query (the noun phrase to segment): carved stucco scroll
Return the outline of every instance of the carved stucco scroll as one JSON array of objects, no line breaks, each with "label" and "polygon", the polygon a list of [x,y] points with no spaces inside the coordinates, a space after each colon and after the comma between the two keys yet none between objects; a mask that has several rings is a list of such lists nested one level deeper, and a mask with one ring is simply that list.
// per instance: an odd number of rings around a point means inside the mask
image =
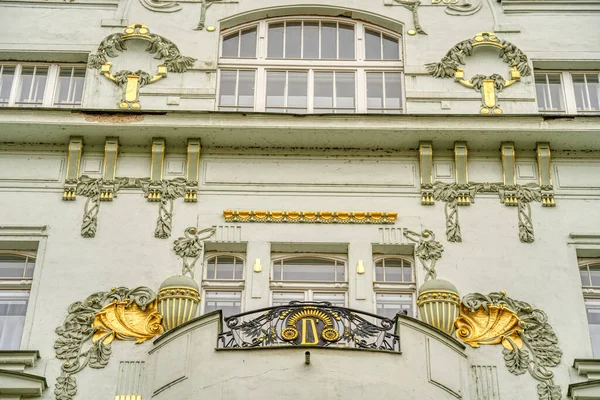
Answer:
[{"label": "carved stucco scroll", "polygon": [[[87,366],[96,369],[104,368],[108,363],[112,351],[111,343],[114,339],[135,341],[141,343],[162,333],[161,316],[157,311],[156,294],[150,289],[146,287],[139,287],[132,289],[121,287],[105,292],[98,292],[91,295],[84,300],[73,303],[69,307],[67,316],[62,325],[55,329],[58,336],[54,345],[57,359],[64,361],[61,367],[61,374],[57,379],[54,393],[57,400],[72,400],[77,392],[77,382],[74,374],[79,372]],[[91,342],[91,346],[85,346]]]},{"label": "carved stucco scroll", "polygon": [[[192,66],[196,59],[189,57],[183,56],[177,46],[167,38],[150,32],[149,28],[143,24],[132,24],[125,29],[124,33],[116,33],[109,35],[103,39],[99,46],[96,54],[91,54],[88,61],[88,68],[100,69],[106,77],[123,89],[123,97],[118,104],[119,108],[138,110],[142,107],[139,100],[139,89],[145,85],[155,82],[167,76],[167,72],[183,73]],[[163,61],[158,70],[154,75],[142,70],[133,71],[125,70],[111,73],[112,63],[107,59],[116,57],[122,52],[127,50],[127,44],[128,40],[142,40],[148,42],[147,52],[154,55],[155,59]]]},{"label": "carved stucco scroll", "polygon": [[503,356],[507,368],[512,374],[519,375],[529,372],[532,377],[540,382],[537,386],[538,400],[562,400],[561,387],[554,384],[554,373],[548,368],[555,367],[561,362],[562,352],[558,345],[558,339],[549,322],[545,311],[533,308],[530,304],[509,298],[504,291],[487,294],[473,293],[463,297],[460,310],[461,314],[455,321],[457,337],[473,347],[489,344],[503,344]]},{"label": "carved stucco scroll", "polygon": [[[426,68],[431,75],[437,78],[453,78],[459,83],[466,87],[471,88],[479,92],[482,98],[482,103],[480,111],[483,114],[501,114],[502,112],[497,100],[498,94],[505,88],[519,81],[522,76],[531,76],[531,69],[529,65],[527,56],[515,45],[504,40],[500,40],[493,32],[479,32],[472,38],[460,42],[453,46],[439,62],[426,64]],[[493,74],[489,76],[479,74],[466,81],[464,74],[464,69],[459,67],[466,64],[466,58],[472,55],[475,48],[481,46],[496,47],[499,51],[499,56],[509,67],[510,78],[507,80],[499,74]]]},{"label": "carved stucco scroll", "polygon": [[[455,16],[464,16],[473,14],[477,12],[481,9],[481,0],[431,0],[429,6],[445,6],[445,12],[450,15]],[[412,15],[414,28],[407,31],[408,35],[422,34],[427,35],[420,23],[419,18],[418,10],[420,6],[424,5],[422,1],[418,0],[384,0],[384,6],[400,5],[408,9]]]},{"label": "carved stucco scroll", "polygon": [[446,237],[449,242],[462,242],[462,237],[458,210],[458,206],[474,203],[475,196],[479,193],[498,193],[501,204],[509,206],[516,206],[518,210],[518,218],[519,240],[524,243],[533,243],[535,239],[530,202],[542,202],[542,190],[538,184],[514,185],[505,185],[501,183],[469,183],[465,184],[434,182],[433,187],[433,196],[435,200],[443,201],[445,205],[446,229]]}]

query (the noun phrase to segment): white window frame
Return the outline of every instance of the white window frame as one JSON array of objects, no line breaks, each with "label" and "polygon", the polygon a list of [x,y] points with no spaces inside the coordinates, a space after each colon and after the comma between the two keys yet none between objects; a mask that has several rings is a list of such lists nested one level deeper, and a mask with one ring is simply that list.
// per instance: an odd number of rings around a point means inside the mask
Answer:
[{"label": "white window frame", "polygon": [[[584,286],[582,281],[582,287],[585,309],[587,318],[588,309],[592,308],[599,309],[600,307],[600,286]],[[578,267],[578,273],[580,274],[582,267],[587,267],[589,272],[589,264],[600,264],[600,258],[586,257],[578,257],[577,261]],[[594,351],[591,330],[590,332],[590,340],[592,343],[592,351]],[[594,354],[594,358],[600,358],[600,354]],[[590,325],[588,320],[588,331]],[[596,351],[600,351],[597,348]]]},{"label": "white window frame", "polygon": [[[6,66],[15,66],[14,77],[9,97],[8,104],[0,107],[40,107],[73,108],[81,108],[83,103],[84,96],[86,88],[86,80],[84,77],[84,85],[82,93],[81,104],[63,104],[55,102],[56,91],[57,91],[60,68],[69,68],[78,67],[85,70],[87,75],[86,65],[82,63],[72,63],[56,64],[40,62],[24,62],[20,63],[14,62],[4,62],[0,60],[0,64]],[[37,67],[48,68],[48,71],[44,94],[41,104],[30,103],[21,103],[17,101],[18,90],[21,84],[22,72],[24,67]]]},{"label": "white window frame", "polygon": [[[313,293],[343,293],[345,296],[345,307],[348,303],[348,283],[349,277],[348,260],[347,256],[340,254],[306,253],[278,253],[272,255],[269,276],[271,293],[270,298],[270,305],[273,305],[273,292],[298,293],[305,293],[305,301],[312,301]],[[319,258],[332,261],[344,262],[345,268],[345,281],[338,282],[316,281],[286,281],[273,279],[273,273],[274,263],[293,258]]]},{"label": "white window frame", "polygon": [[[201,291],[201,298],[206,299],[206,292],[241,292],[240,308],[240,312],[244,312],[244,303],[245,281],[247,261],[245,253],[229,252],[207,252],[204,254]],[[242,279],[213,279],[207,277],[208,269],[208,261],[213,258],[220,256],[238,257],[237,258],[243,260],[242,275]],[[205,302],[201,301],[200,313],[201,315],[205,314]]]},{"label": "white window frame", "polygon": [[[254,112],[266,112],[266,97],[267,71],[308,71],[307,113],[314,113],[314,71],[324,71],[355,72],[355,108],[353,112],[341,110],[337,113],[365,114],[370,112],[367,108],[366,77],[366,72],[392,72],[401,73],[401,106],[400,114],[405,113],[406,108],[404,72],[404,55],[403,36],[387,29],[361,21],[331,17],[296,16],[272,18],[237,26],[222,31],[220,36],[218,73],[217,78],[217,94],[215,104],[215,110],[226,111],[228,106],[222,107],[219,102],[221,87],[221,70],[255,70]],[[354,25],[355,39],[355,59],[301,59],[267,58],[268,41],[268,24],[281,22],[306,21],[314,21],[343,23],[349,25]],[[253,26],[257,26],[257,52],[255,58],[222,57],[223,37],[239,30],[244,30]],[[373,30],[398,39],[400,60],[365,60],[364,39],[365,29]],[[238,112],[251,112],[244,110]]]},{"label": "white window frame", "polygon": [[[572,74],[581,75],[583,74],[598,75],[600,79],[600,71],[576,70],[545,70],[541,69],[539,70],[534,70],[534,74],[550,74],[559,75],[561,80],[564,109],[562,110],[542,110],[538,108],[538,112],[546,114],[577,114],[581,115],[592,114],[600,114],[600,110],[582,111],[578,111],[576,102],[575,93]],[[537,94],[536,97],[536,106],[540,107],[537,102]],[[534,80],[534,86],[535,84],[535,78]]]},{"label": "white window frame", "polygon": [[[414,257],[402,255],[374,255],[373,260],[373,313],[377,315],[377,294],[407,294],[412,296],[412,307],[413,313],[412,317],[417,317],[418,311],[416,304],[416,293],[417,289],[416,278],[416,267]],[[376,278],[376,263],[385,259],[393,259],[409,261],[411,264],[411,268],[412,282],[399,282],[377,281]]]}]

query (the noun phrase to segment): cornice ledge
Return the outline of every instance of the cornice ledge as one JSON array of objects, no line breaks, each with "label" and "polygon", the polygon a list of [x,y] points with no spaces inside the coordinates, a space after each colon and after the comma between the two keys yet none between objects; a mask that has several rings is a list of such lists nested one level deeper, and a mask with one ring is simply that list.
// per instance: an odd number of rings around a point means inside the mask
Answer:
[{"label": "cornice ledge", "polygon": [[[598,393],[600,393],[600,379],[596,379],[598,380],[593,380],[571,384],[568,386],[567,397],[571,398],[575,400],[593,400],[598,399]],[[590,389],[594,388],[598,389],[598,391],[592,394],[586,393],[581,394],[577,393],[579,390]]]},{"label": "cornice ledge", "polygon": [[0,236],[47,236],[48,226],[44,225],[38,226],[32,226],[22,225],[24,226],[16,225],[0,225]]},{"label": "cornice ledge", "polygon": [[4,350],[0,350],[0,365],[21,365],[29,367],[33,367],[35,363],[40,357],[39,351],[35,350],[24,350],[20,351]]},{"label": "cornice ledge", "polygon": [[573,367],[577,370],[578,374],[587,377],[591,373],[595,374],[600,373],[600,359],[574,359]]},{"label": "cornice ledge", "polygon": [[[1,388],[0,393],[6,393],[10,395],[19,395],[25,397],[41,397],[44,390],[48,388],[48,385],[45,377],[11,370],[0,369],[0,388],[5,387],[9,387],[9,391],[5,392]],[[7,385],[10,381],[10,386]]]}]

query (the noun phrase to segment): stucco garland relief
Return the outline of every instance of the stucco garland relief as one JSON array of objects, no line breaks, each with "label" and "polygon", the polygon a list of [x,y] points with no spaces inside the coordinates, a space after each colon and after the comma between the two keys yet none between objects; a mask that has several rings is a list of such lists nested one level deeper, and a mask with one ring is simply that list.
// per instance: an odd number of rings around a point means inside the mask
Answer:
[{"label": "stucco garland relief", "polygon": [[436,262],[441,258],[444,250],[443,246],[440,242],[435,240],[435,234],[430,230],[426,229],[419,233],[408,230],[404,230],[403,235],[409,240],[416,243],[415,250],[415,255],[421,262],[426,272],[424,280],[425,282],[431,279],[437,279],[437,273],[435,269]]},{"label": "stucco garland relief", "polygon": [[195,274],[195,265],[198,260],[202,256],[204,247],[204,241],[215,235],[216,231],[216,227],[207,228],[199,231],[197,228],[189,227],[184,232],[184,236],[177,239],[174,242],[173,250],[183,261],[182,271],[181,276],[188,276],[193,279]]},{"label": "stucco garland relief", "polygon": [[[121,33],[116,33],[109,35],[103,39],[99,46],[96,54],[91,54],[88,61],[88,68],[100,69],[104,76],[122,88],[123,96],[118,104],[119,108],[138,110],[142,108],[139,99],[139,89],[143,86],[167,77],[167,72],[183,73],[191,68],[196,59],[182,55],[176,45],[167,38],[150,32],[147,26],[143,24],[131,24]],[[134,71],[124,70],[112,73],[112,63],[108,61],[108,57],[117,57],[119,53],[127,50],[127,44],[128,40],[143,40],[148,42],[147,52],[154,55],[155,59],[165,61],[159,67],[155,75],[141,70]]]},{"label": "stucco garland relief", "polygon": [[423,190],[432,190],[433,199],[445,202],[446,235],[448,242],[462,242],[462,237],[459,219],[458,206],[464,206],[473,203],[477,193],[498,193],[501,204],[508,206],[516,206],[518,211],[518,218],[519,240],[524,243],[533,243],[535,239],[530,202],[542,202],[542,189],[538,184],[514,185],[505,185],[501,183],[470,183],[464,184],[436,182],[422,185]]},{"label": "stucco garland relief", "polygon": [[456,334],[459,339],[475,348],[484,345],[500,344],[504,347],[503,352],[506,367],[512,374],[519,375],[529,372],[532,377],[540,382],[537,386],[538,400],[561,400],[562,396],[560,386],[554,384],[554,373],[548,368],[555,367],[561,362],[562,352],[558,345],[557,337],[548,321],[548,317],[544,311],[532,308],[530,304],[509,298],[504,291],[487,294],[473,293],[463,297],[460,309],[460,316],[455,320]]},{"label": "stucco garland relief", "polygon": [[[432,0],[429,5],[436,6],[438,5],[446,7],[445,12],[450,15],[455,16],[471,15],[477,12],[481,9],[481,0],[475,0],[471,1],[467,0]],[[389,6],[400,5],[408,9],[412,14],[414,29],[410,29],[407,33],[410,35],[420,34],[427,35],[427,34],[422,27],[419,20],[418,8],[423,4],[420,0],[384,0],[384,5]]]},{"label": "stucco garland relief", "polygon": [[[58,335],[54,345],[57,359],[64,361],[61,367],[61,374],[57,379],[54,393],[57,400],[72,400],[77,392],[77,381],[73,375],[79,372],[87,366],[97,369],[103,368],[107,365],[112,352],[111,344],[114,339],[135,341],[139,344],[160,334],[164,330],[161,325],[162,317],[157,311],[156,294],[150,289],[146,287],[139,287],[132,289],[120,287],[107,292],[96,292],[83,301],[79,301],[70,305],[64,323],[55,330]],[[91,339],[91,347],[83,348]]]},{"label": "stucco garland relief", "polygon": [[192,3],[201,4],[200,16],[198,24],[194,30],[203,30],[205,27],[207,10],[214,4],[237,4],[238,0],[178,0],[178,2],[174,2],[166,0],[140,0],[140,3],[149,10],[156,12],[168,13],[181,11],[182,7],[179,3]]},{"label": "stucco garland relief", "polygon": [[[519,81],[521,76],[531,76],[531,69],[528,63],[528,58],[516,45],[496,37],[495,33],[485,32],[479,32],[472,38],[460,42],[453,46],[439,62],[426,64],[426,68],[431,75],[437,78],[453,78],[459,83],[466,87],[474,89],[481,94],[482,100],[480,112],[484,114],[501,114],[502,110],[497,101],[498,95],[503,89]],[[506,80],[499,73],[488,76],[477,74],[467,81],[464,77],[464,71],[459,65],[466,65],[466,58],[472,55],[475,48],[481,46],[495,47],[499,49],[499,57],[509,65],[510,79]]]},{"label": "stucco garland relief", "polygon": [[81,235],[86,238],[94,238],[97,232],[98,218],[101,201],[112,201],[121,188],[134,188],[141,189],[145,197],[152,201],[159,202],[158,217],[154,237],[161,239],[165,239],[170,237],[172,229],[172,219],[175,199],[184,197],[186,193],[186,188],[197,187],[197,182],[189,182],[182,178],[177,178],[170,180],[153,181],[149,178],[138,178],[118,177],[110,181],[99,178],[91,178],[83,174],[76,182],[75,194],[87,197],[85,205],[81,229]]}]

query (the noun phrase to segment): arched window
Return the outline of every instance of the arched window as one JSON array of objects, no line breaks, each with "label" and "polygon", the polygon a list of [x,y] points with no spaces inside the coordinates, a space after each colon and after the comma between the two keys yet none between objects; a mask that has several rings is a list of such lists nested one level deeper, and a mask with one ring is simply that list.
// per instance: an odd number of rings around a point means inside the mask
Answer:
[{"label": "arched window", "polygon": [[582,286],[587,287],[596,287],[600,288],[600,260],[594,260],[590,261],[581,262],[579,267]]},{"label": "arched window", "polygon": [[588,321],[588,326],[592,345],[593,353],[596,358],[600,357],[600,259],[586,258],[579,258],[579,271],[584,294],[584,299]]},{"label": "arched window", "polygon": [[374,258],[375,274],[375,279],[374,286],[375,292],[376,314],[390,318],[394,318],[396,314],[402,314],[414,317],[415,315],[414,299],[415,289],[415,278],[412,260],[406,257],[398,256],[380,256]]},{"label": "arched window", "polygon": [[346,282],[346,264],[345,260],[334,258],[329,258],[314,256],[293,256],[274,260],[273,263],[272,280],[279,281],[296,281],[319,282]]},{"label": "arched window", "polygon": [[202,286],[202,298],[201,309],[204,314],[220,309],[224,318],[228,316],[240,313],[242,309],[242,297],[244,286],[243,278],[244,274],[245,261],[242,254],[228,253],[219,253],[213,254],[208,254],[205,258],[206,271]]},{"label": "arched window", "polygon": [[412,261],[408,259],[399,257],[384,257],[386,258],[375,259],[376,282],[402,282],[407,283],[414,282],[414,276],[412,264]]},{"label": "arched window", "polygon": [[219,80],[218,109],[228,111],[262,111],[299,114],[316,113],[401,113],[403,108],[402,73],[403,68],[401,38],[399,34],[360,21],[338,18],[320,18],[308,17],[274,18],[233,28],[222,32],[219,66]]},{"label": "arched window", "polygon": [[35,264],[35,256],[27,252],[7,251],[0,251],[0,350],[19,350],[25,323],[25,319]]},{"label": "arched window", "polygon": [[229,280],[234,279],[239,280],[243,279],[244,259],[238,256],[230,254],[222,254],[211,256],[206,260],[207,269],[206,267],[206,280]]}]

